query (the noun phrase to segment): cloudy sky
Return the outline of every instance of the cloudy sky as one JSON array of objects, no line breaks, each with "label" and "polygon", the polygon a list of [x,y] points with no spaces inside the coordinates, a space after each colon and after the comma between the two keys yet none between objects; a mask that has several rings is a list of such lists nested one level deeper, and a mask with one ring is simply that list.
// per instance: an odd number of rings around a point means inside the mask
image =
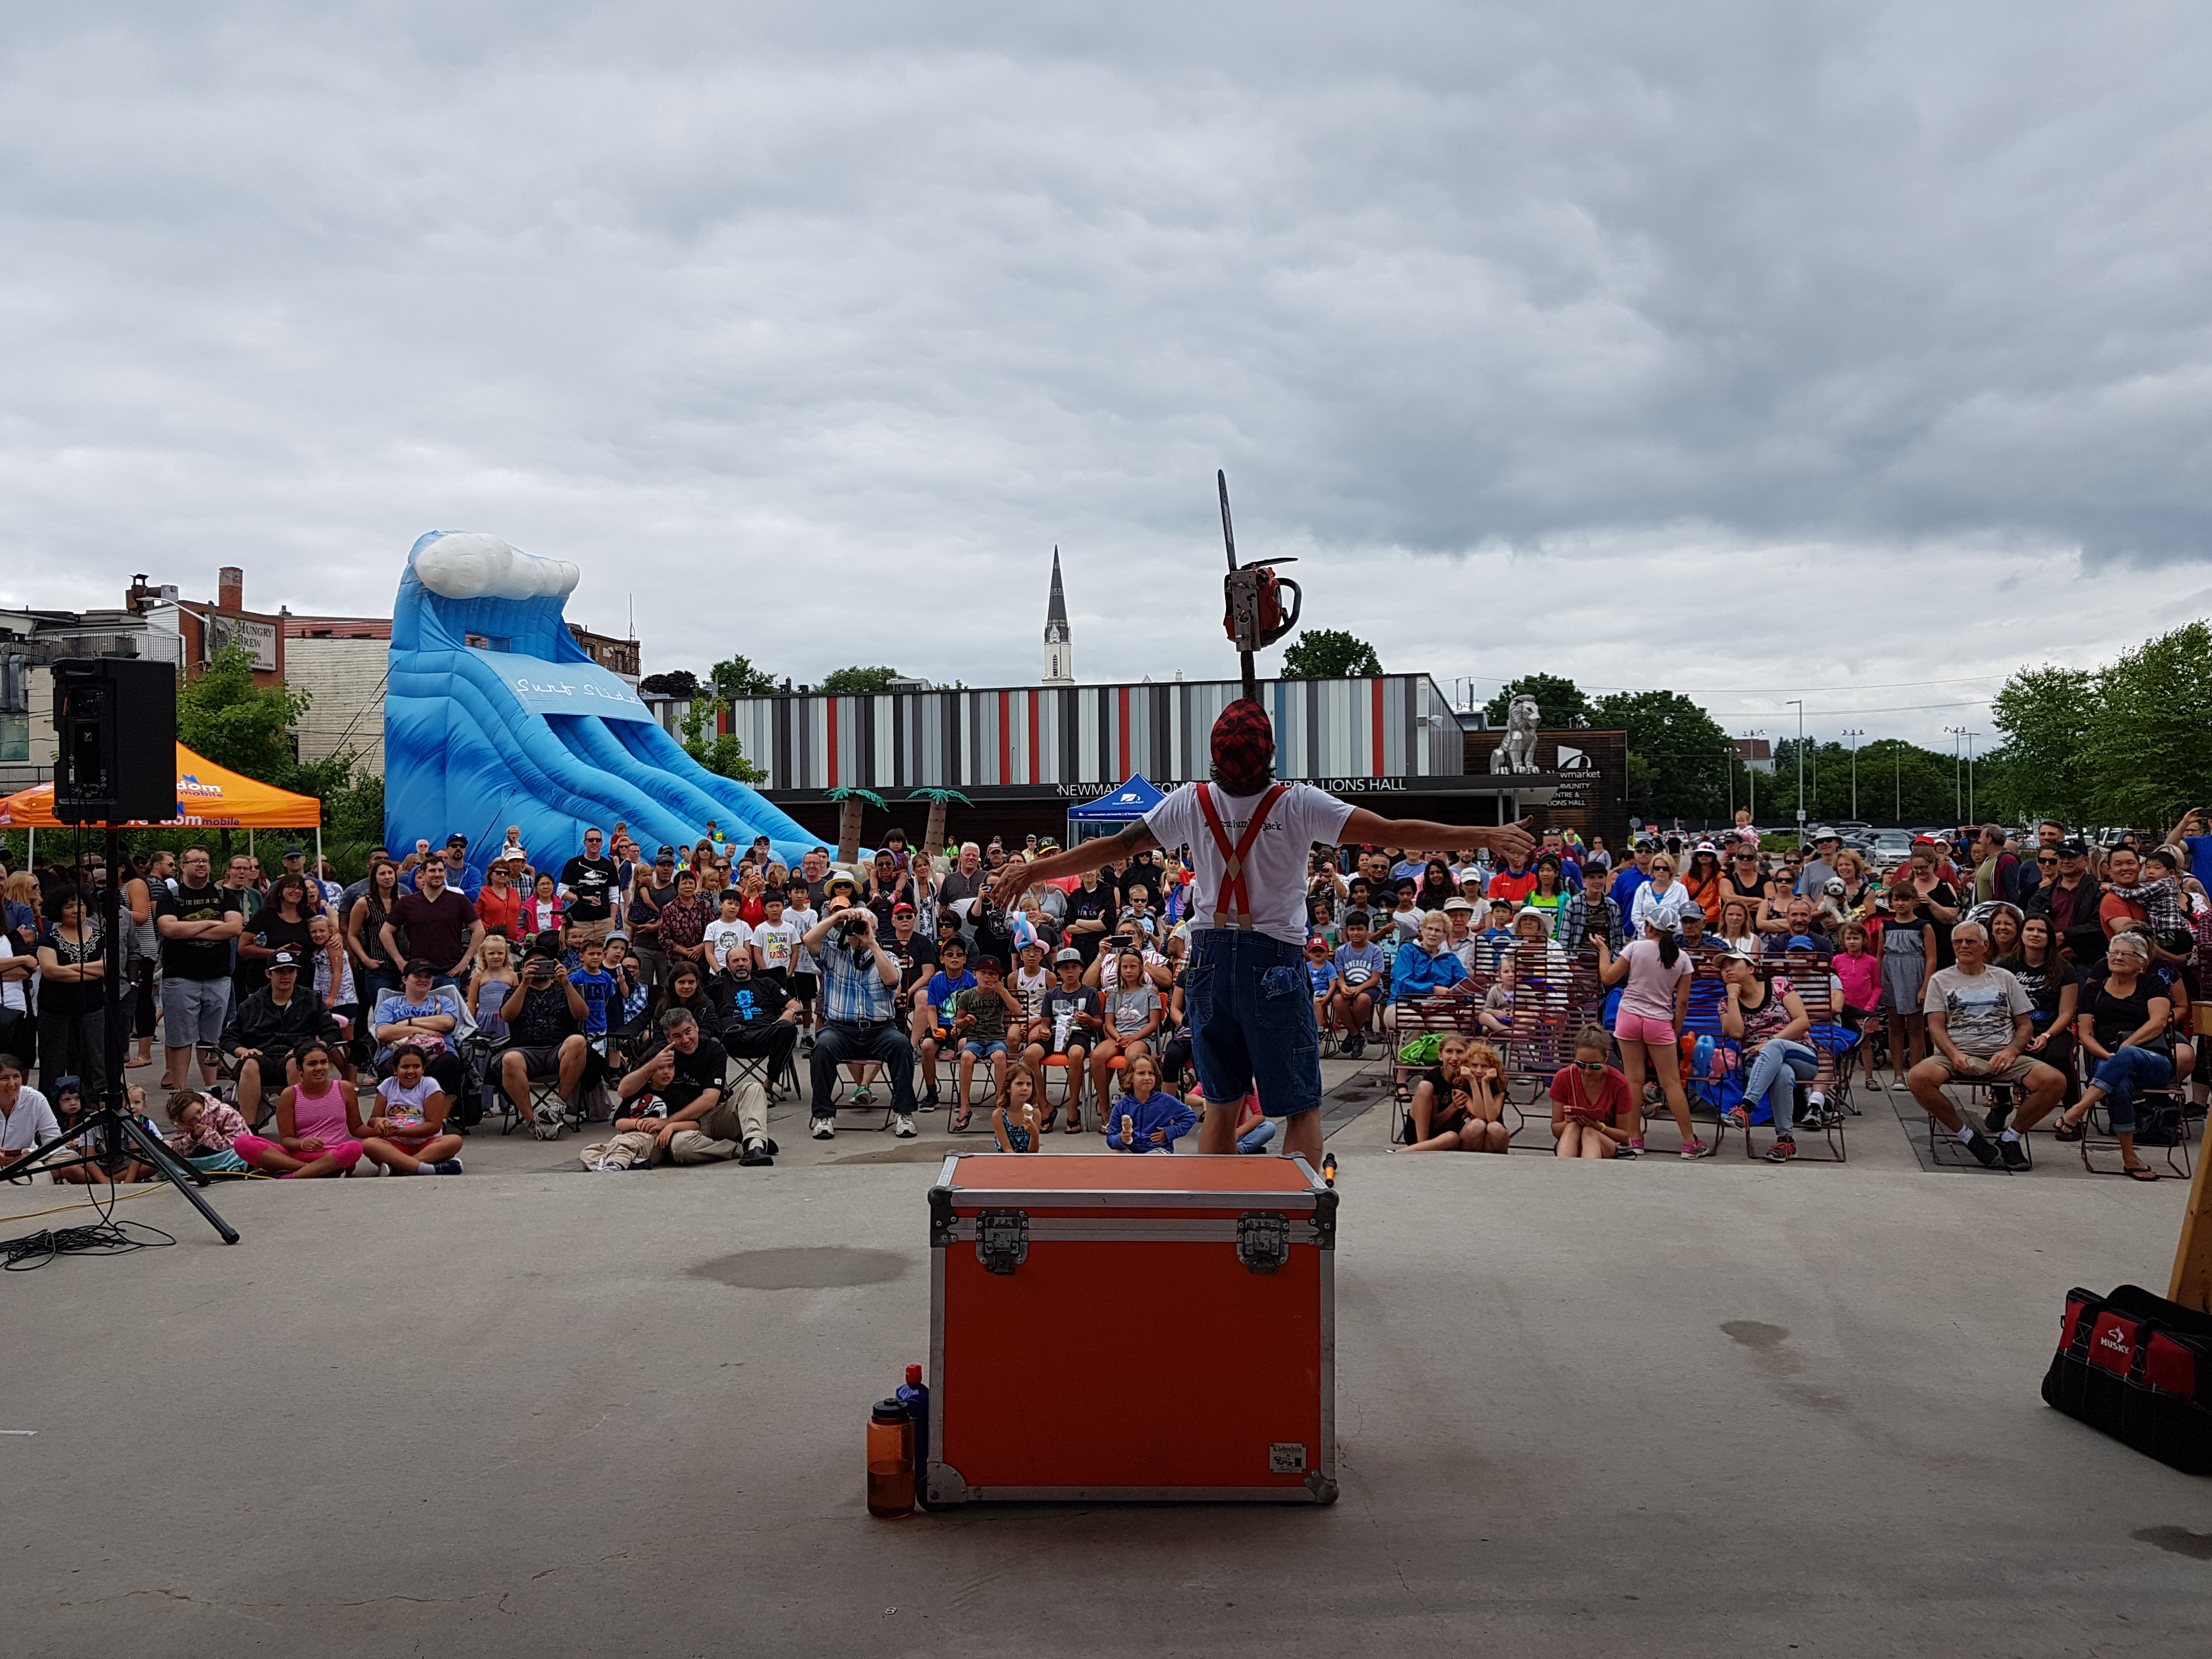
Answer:
[{"label": "cloudy sky", "polygon": [[1597,686],[1691,690],[1736,731],[1850,726],[1939,744],[2021,662],[2088,663],[2212,607],[2203,553],[2212,514],[2212,20],[2193,7],[1988,5],[961,4],[97,4],[13,12],[0,66],[0,599],[56,607],[114,605],[133,570],[210,596],[218,564],[242,564],[257,608],[380,614],[420,531],[480,529],[584,568],[570,617],[619,632],[634,605],[649,672],[740,653],[800,681],[854,660],[975,684],[1034,680],[1050,549],[1062,549],[1082,678],[1223,673],[1213,468],[1228,469],[1244,556],[1296,555],[1311,621],[1370,638],[1387,665],[1454,684],[1547,670]]}]

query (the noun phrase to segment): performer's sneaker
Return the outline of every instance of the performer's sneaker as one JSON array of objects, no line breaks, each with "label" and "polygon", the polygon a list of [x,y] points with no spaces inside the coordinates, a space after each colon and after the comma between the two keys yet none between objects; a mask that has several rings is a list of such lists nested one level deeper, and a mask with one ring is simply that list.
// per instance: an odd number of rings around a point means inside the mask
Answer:
[{"label": "performer's sneaker", "polygon": [[916,1137],[918,1131],[912,1115],[894,1114],[894,1131],[895,1138],[905,1139]]},{"label": "performer's sneaker", "polygon": [[827,1116],[815,1116],[811,1119],[809,1132],[812,1138],[825,1140],[834,1139],[836,1131],[833,1119]]}]

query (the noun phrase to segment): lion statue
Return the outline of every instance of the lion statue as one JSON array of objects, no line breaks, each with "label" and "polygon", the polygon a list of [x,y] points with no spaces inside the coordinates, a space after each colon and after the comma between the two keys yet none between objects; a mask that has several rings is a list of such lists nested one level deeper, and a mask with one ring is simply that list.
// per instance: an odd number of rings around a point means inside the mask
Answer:
[{"label": "lion statue", "polygon": [[1536,773],[1535,754],[1540,721],[1540,708],[1533,697],[1524,694],[1513,696],[1509,706],[1504,737],[1491,756],[1490,769],[1492,773]]}]

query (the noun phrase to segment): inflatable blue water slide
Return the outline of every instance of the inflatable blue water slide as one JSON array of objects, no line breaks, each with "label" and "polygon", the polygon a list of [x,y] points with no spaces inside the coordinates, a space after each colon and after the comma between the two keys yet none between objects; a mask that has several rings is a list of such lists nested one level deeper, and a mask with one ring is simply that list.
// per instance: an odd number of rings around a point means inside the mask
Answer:
[{"label": "inflatable blue water slide", "polygon": [[386,832],[391,848],[410,849],[419,838],[441,847],[455,832],[470,837],[469,864],[480,870],[514,824],[541,868],[580,850],[583,830],[624,823],[649,858],[658,845],[690,846],[710,820],[741,848],[764,833],[790,865],[819,840],[748,787],[703,769],[655,721],[631,687],[589,658],[563,622],[563,605],[580,578],[575,564],[528,556],[489,533],[431,532],[414,544],[395,600],[386,713]]}]

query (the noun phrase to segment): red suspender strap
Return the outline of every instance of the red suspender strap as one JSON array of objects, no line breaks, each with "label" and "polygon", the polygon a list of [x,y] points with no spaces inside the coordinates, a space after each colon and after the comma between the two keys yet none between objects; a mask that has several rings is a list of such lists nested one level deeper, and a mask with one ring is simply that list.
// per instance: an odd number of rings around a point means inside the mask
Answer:
[{"label": "red suspender strap", "polygon": [[1217,897],[1214,926],[1220,928],[1231,925],[1232,915],[1235,927],[1248,931],[1254,926],[1243,864],[1273,807],[1288,787],[1278,781],[1260,799],[1246,828],[1233,848],[1212,798],[1213,786],[1201,782],[1195,786],[1199,805],[1224,866],[1222,885]]}]

